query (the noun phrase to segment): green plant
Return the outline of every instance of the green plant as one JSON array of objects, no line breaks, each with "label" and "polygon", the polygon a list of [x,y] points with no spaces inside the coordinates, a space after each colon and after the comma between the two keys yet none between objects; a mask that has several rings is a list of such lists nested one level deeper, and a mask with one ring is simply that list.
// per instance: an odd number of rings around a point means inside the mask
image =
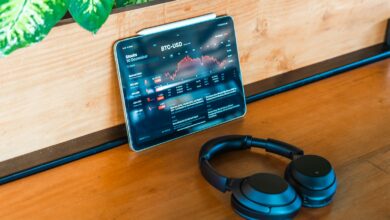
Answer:
[{"label": "green plant", "polygon": [[149,0],[116,0],[116,3],[117,7],[123,7],[128,5],[132,5],[146,3],[151,1]]},{"label": "green plant", "polygon": [[25,47],[43,40],[50,31],[63,17],[68,10],[74,19],[80,26],[96,35],[97,32],[107,19],[111,11],[115,4],[119,7],[148,2],[153,0],[63,0],[0,0],[0,57],[8,55],[17,49]]}]

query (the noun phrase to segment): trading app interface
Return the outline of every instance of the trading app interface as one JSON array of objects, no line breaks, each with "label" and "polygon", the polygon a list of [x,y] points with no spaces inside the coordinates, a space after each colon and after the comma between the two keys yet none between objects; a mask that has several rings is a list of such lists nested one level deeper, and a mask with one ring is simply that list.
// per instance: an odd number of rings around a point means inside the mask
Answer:
[{"label": "trading app interface", "polygon": [[223,17],[210,21],[177,29],[166,31],[161,33],[122,40],[116,46],[116,54],[122,89],[128,129],[132,147],[136,150],[141,150],[148,147],[234,119],[243,115],[246,109],[233,23],[231,17]]}]

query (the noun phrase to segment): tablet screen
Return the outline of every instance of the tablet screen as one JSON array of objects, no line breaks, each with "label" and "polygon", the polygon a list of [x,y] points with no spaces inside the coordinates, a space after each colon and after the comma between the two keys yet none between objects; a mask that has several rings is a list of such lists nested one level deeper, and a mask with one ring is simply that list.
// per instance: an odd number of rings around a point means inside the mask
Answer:
[{"label": "tablet screen", "polygon": [[230,17],[221,17],[213,20],[150,35],[135,37],[118,41],[115,46],[115,53],[124,109],[130,144],[133,149],[137,151],[235,119],[244,115],[246,111],[245,98],[243,89],[233,21]]}]

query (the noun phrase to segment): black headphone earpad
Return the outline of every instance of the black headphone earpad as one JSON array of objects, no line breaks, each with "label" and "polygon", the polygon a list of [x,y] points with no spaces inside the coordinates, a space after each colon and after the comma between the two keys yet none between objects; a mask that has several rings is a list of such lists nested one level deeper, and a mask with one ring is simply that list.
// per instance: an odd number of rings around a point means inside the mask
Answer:
[{"label": "black headphone earpad", "polygon": [[285,178],[288,183],[293,186],[296,191],[301,197],[303,201],[303,206],[308,207],[316,208],[323,207],[327,205],[331,202],[333,197],[336,192],[337,184],[336,176],[334,171],[330,163],[324,158],[319,156],[313,155],[305,155],[292,161],[287,167],[285,171]]},{"label": "black headphone earpad", "polygon": [[291,218],[296,215],[301,207],[302,203],[300,198],[292,187],[281,177],[273,174],[265,173],[259,173],[243,179],[232,187],[232,198],[231,203],[234,210],[237,213],[241,216],[247,219]]},{"label": "black headphone earpad", "polygon": [[261,212],[254,210],[251,209],[247,207],[238,201],[236,197],[232,194],[231,199],[231,205],[234,211],[235,212],[239,215],[245,219],[265,219],[267,215],[267,213]]}]

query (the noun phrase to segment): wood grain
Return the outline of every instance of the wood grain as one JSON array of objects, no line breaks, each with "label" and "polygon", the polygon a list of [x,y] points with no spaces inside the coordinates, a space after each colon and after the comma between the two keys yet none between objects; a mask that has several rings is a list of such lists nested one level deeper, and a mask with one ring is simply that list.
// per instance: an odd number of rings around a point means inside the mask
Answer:
[{"label": "wood grain", "polygon": [[112,47],[116,40],[134,35],[139,30],[152,26],[213,12],[219,15],[226,14],[233,16],[236,23],[237,35],[245,84],[259,80],[379,43],[383,41],[386,22],[390,14],[390,2],[386,0],[349,0],[341,1],[279,0],[275,1],[257,0],[178,0],[176,1],[112,15],[96,36],[92,35],[81,28],[75,23],[56,27],[44,41],[31,47],[17,51],[10,56],[0,60],[0,161],[18,156],[123,123],[123,116],[115,70]]},{"label": "wood grain", "polygon": [[[389,173],[390,153],[390,74],[390,59],[381,62],[250,104],[245,118],[178,140],[138,154],[130,151],[126,145],[14,182],[0,186],[0,211],[2,219],[161,219],[239,219],[230,208],[230,195],[220,193],[207,184],[198,170],[197,157],[201,144],[210,138],[226,134],[250,134],[260,137],[276,138],[300,146],[309,154],[319,154],[330,160],[336,171],[339,181],[339,187],[334,201],[330,206],[320,209],[302,209],[296,219],[388,219],[390,215],[390,178]],[[212,162],[223,173],[230,176],[244,176],[259,172],[271,172],[282,175],[287,161],[259,150],[227,153]]]}]

